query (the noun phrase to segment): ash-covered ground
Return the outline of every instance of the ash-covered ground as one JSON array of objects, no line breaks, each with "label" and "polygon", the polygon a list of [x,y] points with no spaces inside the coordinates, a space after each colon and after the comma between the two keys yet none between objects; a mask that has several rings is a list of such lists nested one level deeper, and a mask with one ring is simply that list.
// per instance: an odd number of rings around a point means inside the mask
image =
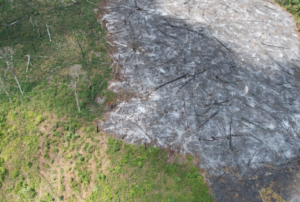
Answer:
[{"label": "ash-covered ground", "polygon": [[115,51],[113,56],[115,69],[122,76],[110,86],[115,92],[127,92],[136,95],[128,101],[120,103],[105,122],[100,124],[103,130],[119,137],[130,143],[151,143],[161,147],[167,147],[185,154],[192,154],[200,157],[199,167],[205,169],[209,174],[208,180],[217,201],[262,201],[262,189],[270,188],[286,201],[300,201],[299,155],[300,155],[300,70],[299,42],[294,19],[282,9],[272,2],[264,0],[129,0],[110,0],[106,8],[108,12],[101,20],[106,22],[106,27],[111,36]]}]

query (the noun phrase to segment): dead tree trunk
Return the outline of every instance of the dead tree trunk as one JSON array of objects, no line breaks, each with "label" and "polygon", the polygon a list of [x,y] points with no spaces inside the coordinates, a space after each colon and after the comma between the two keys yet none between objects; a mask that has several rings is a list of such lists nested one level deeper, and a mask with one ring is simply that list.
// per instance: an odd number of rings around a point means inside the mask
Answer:
[{"label": "dead tree trunk", "polygon": [[50,42],[53,41],[51,39],[51,35],[49,29],[49,27],[46,23],[46,26],[49,38]]},{"label": "dead tree trunk", "polygon": [[4,61],[6,62],[7,66],[7,70],[5,72],[8,70],[10,70],[13,75],[15,80],[22,95],[23,97],[23,92],[19,82],[16,75],[14,71],[13,62],[13,56],[14,52],[12,48],[10,47],[4,47],[2,52],[2,50],[0,50],[0,58]]},{"label": "dead tree trunk", "polygon": [[81,45],[77,37],[77,42],[80,48],[81,52],[83,58],[85,58],[85,56]]},{"label": "dead tree trunk", "polygon": [[69,87],[73,90],[75,97],[77,105],[77,107],[79,112],[81,111],[80,106],[80,102],[78,97],[77,88],[78,83],[84,79],[85,74],[86,73],[81,70],[82,65],[77,64],[72,66],[71,66],[69,70],[69,74],[72,79],[70,84]]},{"label": "dead tree trunk", "polygon": [[39,27],[37,23],[37,20],[35,18],[35,24],[37,28],[39,36],[40,37],[42,37]]},{"label": "dead tree trunk", "polygon": [[12,102],[12,101],[9,94],[6,89],[5,86],[5,85],[1,77],[0,78],[0,83],[2,87],[2,88],[8,97],[10,102],[11,104]]},{"label": "dead tree trunk", "polygon": [[21,88],[20,84],[14,71],[13,62],[13,56],[11,53],[11,63],[10,61],[11,65],[10,67],[8,63],[7,64],[10,70],[13,75],[16,82],[23,97],[23,92]]},{"label": "dead tree trunk", "polygon": [[81,111],[78,97],[77,90],[77,82],[75,82],[74,91],[75,96],[77,104],[78,111],[80,112]]},{"label": "dead tree trunk", "polygon": [[10,68],[10,70],[13,75],[15,80],[22,95],[23,97],[23,92],[21,88],[20,84],[14,71],[13,68]]},{"label": "dead tree trunk", "polygon": [[26,74],[28,72],[30,61],[30,55],[25,55],[28,59],[26,71]]}]

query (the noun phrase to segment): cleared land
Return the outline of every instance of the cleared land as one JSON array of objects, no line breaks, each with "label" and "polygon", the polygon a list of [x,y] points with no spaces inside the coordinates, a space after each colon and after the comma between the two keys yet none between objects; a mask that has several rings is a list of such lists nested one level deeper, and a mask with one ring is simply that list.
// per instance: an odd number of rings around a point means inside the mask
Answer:
[{"label": "cleared land", "polygon": [[[300,114],[299,69],[300,63],[298,34],[294,18],[273,2],[264,0],[223,1],[217,0],[206,1],[202,0],[170,0],[153,1],[143,0],[131,1],[111,0],[107,6],[108,12],[102,19],[111,35],[116,49],[113,59],[120,76],[118,81],[112,83],[109,88],[115,92],[129,92],[135,95],[130,100],[121,101],[106,121],[100,124],[104,131],[115,134],[129,143],[149,143],[183,153],[197,155],[200,159],[199,167],[206,169],[217,200],[224,201],[262,201],[260,189],[270,187],[286,200],[296,200],[299,195],[298,161],[300,145]],[[288,8],[298,13],[298,5],[297,1],[290,1]]]},{"label": "cleared land", "polygon": [[107,54],[110,50],[107,40],[105,31],[97,21],[97,17],[101,14],[98,7],[99,0],[76,0],[46,1],[16,0],[12,1],[0,0],[0,201],[147,201],[212,201],[211,197],[198,168],[194,164],[193,157],[170,156],[166,151],[148,146],[137,147],[124,143],[98,131],[96,121],[106,112],[112,109],[116,101],[117,94],[107,89],[109,80],[113,77],[111,66],[111,61]]}]

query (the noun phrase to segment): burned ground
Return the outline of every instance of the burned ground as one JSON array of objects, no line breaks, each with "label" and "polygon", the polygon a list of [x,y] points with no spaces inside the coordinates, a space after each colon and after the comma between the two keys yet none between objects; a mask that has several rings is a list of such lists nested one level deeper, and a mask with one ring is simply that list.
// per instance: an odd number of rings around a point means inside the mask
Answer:
[{"label": "burned ground", "polygon": [[276,5],[268,1],[225,1],[217,0],[209,1],[199,0],[181,1],[111,0],[107,7],[108,15],[102,16],[116,49],[113,56],[115,69],[121,75],[118,81],[111,83],[111,88],[116,92],[128,92],[136,94],[130,101],[122,102],[110,114],[108,119],[99,125],[107,132],[113,134],[131,143],[151,143],[164,148],[168,147],[186,154],[193,154],[201,158],[200,168],[204,168],[209,174],[209,179],[216,201],[243,201],[262,201],[259,190],[272,186],[284,200],[297,201],[300,180],[298,174],[299,170],[300,128],[300,90],[298,74],[300,62],[298,37],[293,18]]}]

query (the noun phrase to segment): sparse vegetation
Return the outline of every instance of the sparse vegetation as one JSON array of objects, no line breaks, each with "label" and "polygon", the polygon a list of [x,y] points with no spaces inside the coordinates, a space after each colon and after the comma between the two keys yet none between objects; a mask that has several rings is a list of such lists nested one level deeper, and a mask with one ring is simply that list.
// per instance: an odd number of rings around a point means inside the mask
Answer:
[{"label": "sparse vegetation", "polygon": [[[168,153],[152,146],[141,145],[137,147],[96,132],[97,131],[83,132],[80,127],[74,133],[70,133],[71,123],[67,123],[63,117],[59,119],[53,114],[44,114],[45,119],[40,125],[36,125],[36,118],[41,114],[25,110],[23,105],[17,106],[8,105],[14,108],[1,108],[2,114],[5,110],[8,118],[2,126],[5,130],[1,140],[1,172],[1,180],[4,186],[0,189],[0,199],[10,198],[17,201],[20,197],[27,201],[33,200],[37,201],[41,200],[48,201],[53,198],[59,200],[80,201],[80,196],[84,195],[86,201],[97,201],[97,199],[113,201],[213,201],[196,165],[194,166],[192,156],[181,162],[167,163]],[[60,122],[55,130],[75,138],[65,138],[56,135],[51,129],[54,122]],[[13,110],[18,112],[18,116],[13,116]],[[29,127],[18,127],[26,124]]]},{"label": "sparse vegetation", "polygon": [[[99,114],[108,109],[115,101],[116,95],[107,89],[108,81],[111,77],[110,61],[107,53],[109,48],[106,42],[105,33],[97,21],[97,4],[102,0],[78,0],[48,1],[16,0],[12,1],[0,0],[0,51],[2,55],[0,61],[0,201],[137,201],[213,201],[205,185],[197,167],[193,165],[191,158],[181,163],[167,163],[167,153],[153,147],[136,147],[111,138],[104,134],[97,133],[96,126],[92,123]],[[96,103],[97,97],[106,98],[103,103]]]},{"label": "sparse vegetation", "polygon": [[[6,102],[14,96],[15,101],[27,103],[28,107],[33,107],[42,110],[50,110],[55,112],[59,117],[64,116],[82,118],[92,120],[96,114],[100,114],[105,108],[105,104],[113,102],[114,98],[113,94],[107,90],[108,81],[111,73],[110,61],[106,54],[108,49],[108,45],[105,40],[105,35],[104,31],[98,23],[97,18],[96,0],[92,1],[81,0],[76,3],[72,1],[32,1],[28,0],[24,1],[19,0],[11,1],[3,0],[0,9],[1,14],[0,21],[0,66],[1,92],[0,96],[1,102]],[[96,102],[96,96],[106,97],[105,103],[101,105]],[[52,34],[50,42],[48,32]],[[38,123],[43,120],[37,120]],[[74,93],[76,97],[74,100]]]},{"label": "sparse vegetation", "polygon": [[90,198],[92,202],[98,198],[104,200],[108,198],[123,201],[212,201],[207,188],[203,181],[203,179],[199,174],[199,169],[194,166],[191,157],[187,159],[184,163],[175,162],[171,164],[167,163],[167,152],[163,152],[159,149],[152,147],[146,147],[143,145],[136,147],[132,145],[122,143],[121,141],[109,137],[107,141],[108,144],[107,153],[112,162],[107,170],[106,168],[106,175],[102,173],[98,174],[96,183],[96,187],[101,190],[107,190],[108,186],[110,191],[104,192],[94,192]]},{"label": "sparse vegetation", "polygon": [[298,28],[299,30],[300,24],[300,1],[298,0],[273,0],[276,2],[280,5],[282,6],[294,16],[296,21],[297,21]]}]

